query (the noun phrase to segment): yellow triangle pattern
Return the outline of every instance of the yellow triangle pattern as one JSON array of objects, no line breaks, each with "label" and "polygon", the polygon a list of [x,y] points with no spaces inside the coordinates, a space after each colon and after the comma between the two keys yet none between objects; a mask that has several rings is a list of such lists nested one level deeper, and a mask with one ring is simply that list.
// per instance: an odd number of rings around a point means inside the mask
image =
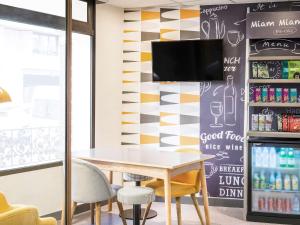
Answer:
[{"label": "yellow triangle pattern", "polygon": [[165,33],[177,31],[176,29],[160,29],[160,34],[164,34]]},{"label": "yellow triangle pattern", "polygon": [[166,122],[160,121],[160,126],[174,126],[177,124],[174,124]]},{"label": "yellow triangle pattern", "polygon": [[138,41],[132,40],[123,40],[124,43],[136,42]]},{"label": "yellow triangle pattern", "polygon": [[143,11],[142,11],[141,14],[141,19],[142,21],[151,20],[160,19],[160,12]]},{"label": "yellow triangle pattern", "polygon": [[138,112],[122,112],[123,115],[134,114],[138,114]]},{"label": "yellow triangle pattern", "polygon": [[180,97],[180,103],[186,103],[199,102],[200,100],[200,96],[196,95],[188,94],[181,94]]},{"label": "yellow triangle pattern", "polygon": [[174,113],[161,112],[160,113],[160,117],[169,116],[178,115]]},{"label": "yellow triangle pattern", "polygon": [[144,134],[140,135],[140,144],[155,144],[160,142],[158,141],[160,141],[158,136],[146,135],[142,135]]},{"label": "yellow triangle pattern", "polygon": [[141,62],[151,61],[152,59],[152,54],[149,52],[141,52]]},{"label": "yellow triangle pattern", "polygon": [[159,102],[160,100],[160,95],[155,94],[151,94],[141,93],[141,103],[146,103],[155,102]]},{"label": "yellow triangle pattern", "polygon": [[191,137],[184,136],[180,136],[180,145],[196,145],[200,144],[200,140],[199,138]]},{"label": "yellow triangle pattern", "polygon": [[132,122],[122,121],[122,125],[131,124],[136,124],[138,123]]},{"label": "yellow triangle pattern", "polygon": [[138,71],[125,71],[127,70],[123,71],[123,74],[125,74],[137,72]]},{"label": "yellow triangle pattern", "polygon": [[177,149],[176,152],[185,153],[187,153],[198,154],[202,152],[197,149],[189,148],[179,148],[181,149]]},{"label": "yellow triangle pattern", "polygon": [[182,9],[180,11],[180,18],[183,19],[188,19],[198,17],[200,17],[200,10],[183,9]]},{"label": "yellow triangle pattern", "polygon": [[133,30],[127,29],[129,30],[123,30],[123,33],[127,33],[136,32],[140,32],[137,30]]}]

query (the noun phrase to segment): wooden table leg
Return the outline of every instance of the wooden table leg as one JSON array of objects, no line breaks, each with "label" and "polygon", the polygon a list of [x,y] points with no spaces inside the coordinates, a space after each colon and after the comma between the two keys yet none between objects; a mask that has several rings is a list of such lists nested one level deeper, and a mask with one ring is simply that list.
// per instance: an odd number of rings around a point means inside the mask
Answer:
[{"label": "wooden table leg", "polygon": [[167,170],[165,175],[164,184],[165,201],[166,217],[166,225],[171,225],[172,221],[171,223],[171,183],[170,174],[169,170]]},{"label": "wooden table leg", "polygon": [[210,221],[209,207],[208,196],[206,180],[205,171],[205,167],[204,162],[200,162],[200,173],[201,185],[203,201],[204,205],[204,209],[206,221],[206,225],[210,225],[211,224]]},{"label": "wooden table leg", "polygon": [[[112,199],[109,199],[108,202],[108,212],[111,212],[112,210]],[[111,171],[109,171],[109,181],[111,185],[113,182],[113,172]]]}]

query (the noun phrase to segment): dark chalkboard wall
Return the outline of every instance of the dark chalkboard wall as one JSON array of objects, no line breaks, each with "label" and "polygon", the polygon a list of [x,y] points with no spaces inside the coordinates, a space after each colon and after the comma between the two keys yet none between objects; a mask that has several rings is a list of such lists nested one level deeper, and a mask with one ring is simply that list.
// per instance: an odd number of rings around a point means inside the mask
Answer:
[{"label": "dark chalkboard wall", "polygon": [[201,39],[223,39],[224,45],[224,73],[225,81],[221,82],[212,82],[208,91],[202,93],[200,105],[200,120],[201,148],[203,152],[216,155],[216,158],[206,165],[209,195],[213,197],[232,198],[243,198],[243,187],[244,183],[243,174],[243,142],[244,100],[244,87],[246,36],[245,38],[246,24],[246,9],[245,5],[224,5],[220,6],[205,6],[201,7],[201,33],[200,35]]}]

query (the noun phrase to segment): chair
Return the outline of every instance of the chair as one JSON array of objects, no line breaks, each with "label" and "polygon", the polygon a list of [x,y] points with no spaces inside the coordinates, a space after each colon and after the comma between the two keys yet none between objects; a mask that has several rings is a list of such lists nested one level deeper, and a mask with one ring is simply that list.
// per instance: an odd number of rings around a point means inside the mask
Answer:
[{"label": "chair", "polygon": [[[95,203],[96,219],[96,225],[101,225],[101,206],[100,202],[105,201],[113,200],[116,196],[116,190],[110,185],[108,180],[104,173],[98,168],[94,165],[85,161],[77,159],[73,159],[72,162],[72,218],[75,211],[78,203],[86,203],[91,204]],[[123,216],[123,209],[119,207],[120,213],[122,217],[123,225],[125,220]]]},{"label": "chair", "polygon": [[[141,186],[142,181],[143,182],[146,182],[153,179],[152,177],[140,175],[129,173],[124,173],[123,176],[123,180],[126,182],[134,182],[137,187]],[[134,220],[133,219],[133,209],[126,209],[128,210],[124,210],[124,214],[126,219]],[[153,218],[157,216],[157,212],[154,210],[150,210],[147,215],[147,219],[149,219]],[[140,210],[141,214],[140,212],[141,215],[145,213],[146,211],[146,209],[142,208]],[[141,219],[143,219],[142,217]]]},{"label": "chair", "polygon": [[13,205],[9,205],[5,197],[1,192],[0,195],[0,225],[57,225],[57,221],[53,218],[39,218],[39,214],[37,208],[29,206]]},{"label": "chair", "polygon": [[145,225],[147,218],[149,212],[153,201],[154,201],[155,197],[155,195],[153,189],[145,187],[131,186],[127,187],[125,187],[120,189],[117,194],[118,204],[121,205],[120,207],[122,208],[122,204],[130,204],[134,206],[134,213],[133,224],[140,224],[140,217],[139,212],[141,203],[142,204],[147,204],[147,207],[144,214],[143,219],[142,225]]},{"label": "chair", "polygon": [[[204,225],[204,222],[197,199],[195,195],[200,192],[201,187],[200,184],[200,173],[198,170],[194,170],[174,177],[171,182],[171,196],[176,199],[176,205],[177,213],[178,225],[182,225],[181,212],[181,197],[188,195],[190,195],[197,212],[199,218],[202,225]],[[155,195],[160,197],[164,197],[164,181],[162,180],[154,180],[145,184],[146,187],[149,187],[154,189],[155,191]]]}]

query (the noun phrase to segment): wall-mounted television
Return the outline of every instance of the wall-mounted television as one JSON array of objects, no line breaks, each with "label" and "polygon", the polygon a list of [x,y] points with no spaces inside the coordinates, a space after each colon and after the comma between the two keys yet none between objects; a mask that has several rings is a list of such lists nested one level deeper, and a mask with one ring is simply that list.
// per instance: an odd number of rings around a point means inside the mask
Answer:
[{"label": "wall-mounted television", "polygon": [[223,72],[223,42],[220,38],[216,40],[192,40],[174,41],[152,42],[152,57],[153,81],[209,81],[222,80],[224,79]]}]

